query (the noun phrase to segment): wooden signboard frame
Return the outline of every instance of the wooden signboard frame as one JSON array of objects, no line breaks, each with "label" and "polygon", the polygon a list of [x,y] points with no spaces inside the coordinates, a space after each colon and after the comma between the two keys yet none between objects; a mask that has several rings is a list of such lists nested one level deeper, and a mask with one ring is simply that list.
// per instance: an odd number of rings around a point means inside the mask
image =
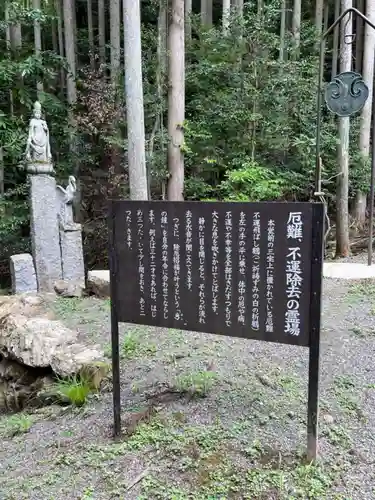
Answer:
[{"label": "wooden signboard frame", "polygon": [[283,203],[273,202],[251,203],[211,202],[156,202],[115,200],[110,202],[109,235],[114,428],[115,437],[121,436],[121,414],[119,336],[119,322],[124,322],[202,332],[309,347],[309,369],[307,427],[307,455],[310,460],[315,460],[317,456],[320,326],[324,228],[324,206],[320,203]]}]

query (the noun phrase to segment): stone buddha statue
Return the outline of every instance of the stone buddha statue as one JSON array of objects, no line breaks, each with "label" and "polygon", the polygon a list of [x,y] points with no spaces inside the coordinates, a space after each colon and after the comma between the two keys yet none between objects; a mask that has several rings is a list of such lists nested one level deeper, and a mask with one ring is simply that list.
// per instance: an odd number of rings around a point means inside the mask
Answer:
[{"label": "stone buddha statue", "polygon": [[41,104],[37,101],[34,105],[33,117],[31,119],[29,125],[29,131],[26,150],[26,159],[28,163],[43,163],[50,164],[52,169],[52,159],[49,138],[49,130],[46,121],[42,119],[41,108]]}]

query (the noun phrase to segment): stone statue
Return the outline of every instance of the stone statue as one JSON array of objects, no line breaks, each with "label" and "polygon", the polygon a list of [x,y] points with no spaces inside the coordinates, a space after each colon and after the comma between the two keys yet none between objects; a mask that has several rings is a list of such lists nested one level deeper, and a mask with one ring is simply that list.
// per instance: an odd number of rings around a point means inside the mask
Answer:
[{"label": "stone statue", "polygon": [[72,205],[76,191],[76,179],[73,175],[69,176],[68,185],[65,189],[61,186],[57,184],[57,196],[58,204],[57,211],[59,219],[60,224],[65,228],[76,226],[73,219],[73,209]]},{"label": "stone statue", "polygon": [[26,160],[31,163],[51,163],[52,158],[51,154],[49,138],[49,130],[46,121],[41,118],[41,104],[37,101],[34,105],[33,118],[31,118],[29,125],[29,132],[26,150]]}]

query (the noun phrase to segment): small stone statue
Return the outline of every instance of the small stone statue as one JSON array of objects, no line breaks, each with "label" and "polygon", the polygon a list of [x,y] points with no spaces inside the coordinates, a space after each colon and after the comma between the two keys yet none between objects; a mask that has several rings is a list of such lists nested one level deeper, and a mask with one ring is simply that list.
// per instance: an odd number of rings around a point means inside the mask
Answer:
[{"label": "small stone statue", "polygon": [[28,162],[45,163],[51,163],[52,158],[51,154],[49,138],[49,130],[46,121],[41,118],[41,104],[37,101],[34,105],[33,118],[31,118],[29,125],[29,132],[26,150],[26,159]]},{"label": "small stone statue", "polygon": [[76,191],[76,179],[73,175],[69,176],[68,185],[64,190],[63,186],[57,185],[58,211],[58,216],[61,223],[63,227],[70,227],[75,225],[73,218],[73,209],[72,205]]}]

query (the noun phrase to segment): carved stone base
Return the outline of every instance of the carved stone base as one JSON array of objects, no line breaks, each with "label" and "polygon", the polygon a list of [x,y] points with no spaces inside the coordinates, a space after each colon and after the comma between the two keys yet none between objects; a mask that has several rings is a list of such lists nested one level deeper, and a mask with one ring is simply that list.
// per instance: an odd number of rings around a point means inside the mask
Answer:
[{"label": "carved stone base", "polygon": [[79,230],[60,231],[61,259],[62,257],[62,277],[64,281],[72,282],[77,285],[81,285],[83,289],[85,285],[85,276],[82,241],[81,227],[78,223]]},{"label": "carved stone base", "polygon": [[53,166],[53,164],[49,162],[31,162],[26,164],[26,169],[28,173],[33,174],[54,174],[55,172]]},{"label": "carved stone base", "polygon": [[65,232],[82,231],[82,225],[78,223],[74,223],[63,224],[60,220],[59,225],[60,232]]},{"label": "carved stone base", "polygon": [[56,183],[54,178],[49,175],[41,174],[39,175],[30,175],[29,178],[31,187],[30,196],[31,218],[31,231],[32,251],[34,259],[39,291],[46,292],[54,292],[54,283],[62,278],[61,256],[60,247],[58,223],[56,213]]}]

